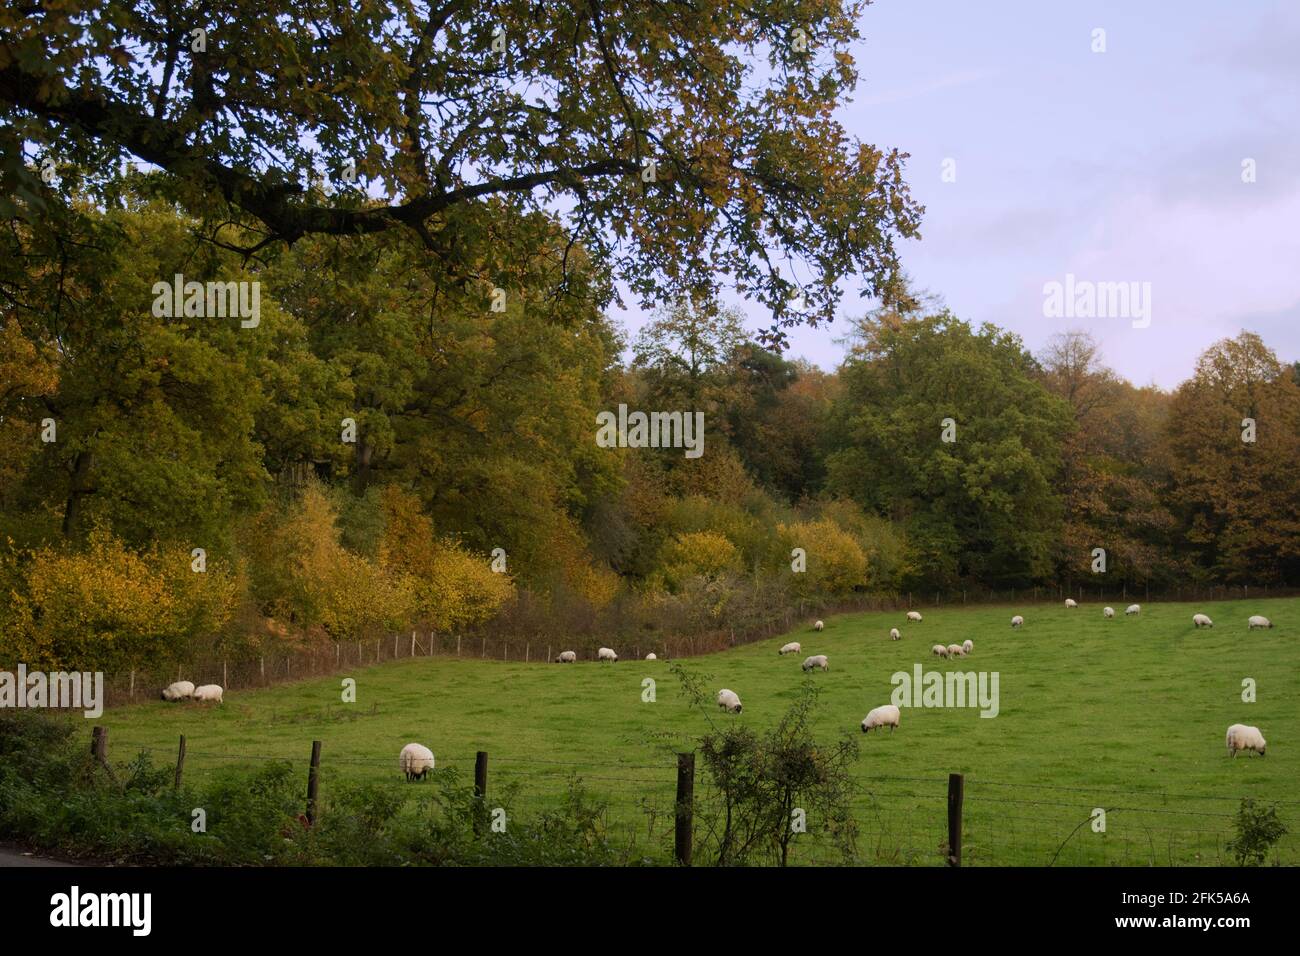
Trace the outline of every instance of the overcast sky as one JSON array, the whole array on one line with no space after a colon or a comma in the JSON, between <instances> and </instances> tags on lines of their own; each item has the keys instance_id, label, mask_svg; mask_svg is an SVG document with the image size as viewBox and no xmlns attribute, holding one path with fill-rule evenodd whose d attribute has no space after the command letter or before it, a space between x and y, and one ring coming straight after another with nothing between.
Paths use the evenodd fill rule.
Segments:
<instances>
[{"instance_id":1,"label":"overcast sky","mask_svg":"<svg viewBox=\"0 0 1300 956\"><path fill-rule=\"evenodd\" d=\"M911 153L907 174L916 199L926 207L919 240L904 244L901 260L919 288L938 294L963 320L991 322L1018 333L1035 352L1057 331L1086 327L1101 340L1106 363L1137 384L1175 385L1190 374L1196 355L1213 342L1246 329L1258 332L1283 360L1300 359L1300 3L1277 0L1058 3L1039 0L878 0L862 17L863 42L855 52L862 79L841 120L854 137ZM1151 283L1151 325L1139 329L1127 318L1044 318L1044 283L1064 280L1068 272L1078 280ZM839 321L829 328L795 331L791 351L830 370L843 355L833 341L846 327ZM865 305L855 294L844 298L842 316L861 314ZM744 306L754 329L771 320L753 303ZM615 314L633 331L645 321L639 310ZM1257 182L1242 183L1242 161L1255 159ZM1106 53L1091 52L1095 28L1105 29ZM956 182L941 179L945 159L955 160Z\"/></svg>"}]
</instances>

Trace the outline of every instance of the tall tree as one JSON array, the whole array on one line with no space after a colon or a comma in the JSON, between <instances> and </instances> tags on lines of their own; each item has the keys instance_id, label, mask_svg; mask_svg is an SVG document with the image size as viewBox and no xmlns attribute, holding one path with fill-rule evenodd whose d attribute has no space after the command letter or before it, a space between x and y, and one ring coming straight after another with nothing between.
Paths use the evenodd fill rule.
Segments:
<instances>
[{"instance_id":1,"label":"tall tree","mask_svg":"<svg viewBox=\"0 0 1300 956\"><path fill-rule=\"evenodd\" d=\"M913 557L924 583L950 585L966 580L1003 585L1024 583L1050 576L1054 544L1059 536L1060 502L1052 487L1059 466L1061 441L1069 426L1069 409L1035 382L1036 365L1016 337L986 325L976 331L947 312L919 317L903 316L891 311L887 322L873 316L859 323L857 344L841 369L842 393L835 405L828 434L828 488L905 525Z\"/></svg>"},{"instance_id":2,"label":"tall tree","mask_svg":"<svg viewBox=\"0 0 1300 956\"><path fill-rule=\"evenodd\" d=\"M920 211L902 178L903 155L851 140L833 116L858 79L851 51L867 0L715 0L666 4L644 0L587 0L577 3L358 0L345 6L323 0L232 0L218 7L186 0L9 5L0 12L0 121L4 214L64 200L23 161L25 144L37 144L36 161L53 160L65 186L111 196L118 190L120 162L132 156L167 171L170 193L203 219L209 239L250 252L312 234L352 235L405 229L418 238L441 270L496 282L496 267L509 265L491 239L494 198L517 210L553 209L562 215L569 238L619 274L644 301L661 301L671 292L711 293L722 278L771 307L779 326L832 317L844 277L860 273L871 292L885 292L897 268L895 240L914 235ZM252 237L227 231L233 218L257 229ZM317 174L329 179L329 191L307 187ZM789 308L794 291L801 292L806 311Z\"/></svg>"}]
</instances>

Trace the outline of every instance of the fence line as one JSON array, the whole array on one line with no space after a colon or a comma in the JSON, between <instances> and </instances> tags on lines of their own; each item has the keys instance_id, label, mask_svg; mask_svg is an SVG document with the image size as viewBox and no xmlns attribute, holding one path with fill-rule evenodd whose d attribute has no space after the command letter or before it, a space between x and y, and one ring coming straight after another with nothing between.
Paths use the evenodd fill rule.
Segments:
<instances>
[{"instance_id":1,"label":"fence line","mask_svg":"<svg viewBox=\"0 0 1300 956\"><path fill-rule=\"evenodd\" d=\"M879 774L855 779L847 801L857 833L852 861L944 865L1158 864L1224 863L1234 813L1138 804L1175 797L1236 803L1240 797L986 780L954 774L948 778ZM696 839L711 836L720 790L707 776L697 780L693 759L635 765L585 756L563 770L560 761L522 757L493 758L493 779L516 799L523 793L546 802L563 798L553 782L567 777L601 785L591 795L598 803L604 828L661 843L666 854L671 836L676 860L690 862ZM310 812L316 810L321 780L327 797L336 766L392 769L393 786L402 786L396 758L321 754L320 741L313 741L311 762L303 746L296 757L188 749L182 737L179 749L140 747L136 750L177 760L177 790L182 763L193 773L196 761L271 761L287 762L297 774L308 761ZM793 840L791 862L796 865L838 864L846 861L832 834L813 828ZM490 805L486 752L438 757L434 778L474 766L474 788L485 812ZM91 749L97 765L112 776L107 754L108 729L97 726ZM1272 860L1297 863L1296 833L1272 849ZM1120 806L1079 801L1078 793L1126 797ZM1094 833L1087 825L1095 809L1105 809L1106 831ZM1034 797L985 790L1024 789ZM1269 800L1270 805L1297 806L1297 801ZM685 818L681 817L683 791L689 803ZM1226 824L1218 829L1204 825L1213 819ZM533 763L558 769L535 769Z\"/></svg>"}]
</instances>

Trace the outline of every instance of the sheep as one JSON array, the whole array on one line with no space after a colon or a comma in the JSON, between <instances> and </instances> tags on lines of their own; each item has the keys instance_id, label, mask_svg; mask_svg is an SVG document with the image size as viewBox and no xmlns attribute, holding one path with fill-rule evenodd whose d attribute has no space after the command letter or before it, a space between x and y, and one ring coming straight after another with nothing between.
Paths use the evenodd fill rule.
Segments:
<instances>
[{"instance_id":1,"label":"sheep","mask_svg":"<svg viewBox=\"0 0 1300 956\"><path fill-rule=\"evenodd\" d=\"M932 654L937 656L948 657L948 650L945 645L937 644L932 647Z\"/></svg>"},{"instance_id":2,"label":"sheep","mask_svg":"<svg viewBox=\"0 0 1300 956\"><path fill-rule=\"evenodd\" d=\"M922 621L922 616L919 612L913 611L909 611L906 616L908 622L913 622L918 623Z\"/></svg>"},{"instance_id":3,"label":"sheep","mask_svg":"<svg viewBox=\"0 0 1300 956\"><path fill-rule=\"evenodd\" d=\"M1269 619L1260 615L1254 615L1249 618L1248 623L1248 629L1263 628L1271 628L1273 625Z\"/></svg>"},{"instance_id":4,"label":"sheep","mask_svg":"<svg viewBox=\"0 0 1300 956\"><path fill-rule=\"evenodd\" d=\"M1213 627L1213 622L1207 615L1200 613L1193 615L1193 623L1195 628L1208 627Z\"/></svg>"},{"instance_id":5,"label":"sheep","mask_svg":"<svg viewBox=\"0 0 1300 956\"><path fill-rule=\"evenodd\" d=\"M195 700L203 702L208 702L223 703L223 688L218 684L200 686L196 688L193 695Z\"/></svg>"},{"instance_id":6,"label":"sheep","mask_svg":"<svg viewBox=\"0 0 1300 956\"><path fill-rule=\"evenodd\" d=\"M1139 604L1132 604L1127 608L1125 612L1126 616L1140 614L1141 609Z\"/></svg>"},{"instance_id":7,"label":"sheep","mask_svg":"<svg viewBox=\"0 0 1300 956\"><path fill-rule=\"evenodd\" d=\"M605 647L599 648L597 657L599 661L605 661L616 662L618 658L617 654L613 649Z\"/></svg>"},{"instance_id":8,"label":"sheep","mask_svg":"<svg viewBox=\"0 0 1300 956\"><path fill-rule=\"evenodd\" d=\"M1226 744L1230 756L1235 758L1237 751L1244 750L1258 752L1261 757L1265 756L1266 741L1257 727L1239 724L1234 724L1228 727L1226 735Z\"/></svg>"},{"instance_id":9,"label":"sheep","mask_svg":"<svg viewBox=\"0 0 1300 956\"><path fill-rule=\"evenodd\" d=\"M576 653L571 650L567 650L560 653L554 662L563 664L576 662Z\"/></svg>"},{"instance_id":10,"label":"sheep","mask_svg":"<svg viewBox=\"0 0 1300 956\"><path fill-rule=\"evenodd\" d=\"M1066 609L1077 608L1077 603L1075 600L1067 598L1064 603Z\"/></svg>"},{"instance_id":11,"label":"sheep","mask_svg":"<svg viewBox=\"0 0 1300 956\"><path fill-rule=\"evenodd\" d=\"M738 695L729 689L721 689L717 695L717 705L728 713L740 714L742 711L742 705Z\"/></svg>"},{"instance_id":12,"label":"sheep","mask_svg":"<svg viewBox=\"0 0 1300 956\"><path fill-rule=\"evenodd\" d=\"M649 652L646 656L645 660L649 661L653 661L657 660L657 656L654 652Z\"/></svg>"},{"instance_id":13,"label":"sheep","mask_svg":"<svg viewBox=\"0 0 1300 956\"><path fill-rule=\"evenodd\" d=\"M947 646L948 657L950 658L961 656L965 656L965 652L962 646L957 644L951 644Z\"/></svg>"},{"instance_id":14,"label":"sheep","mask_svg":"<svg viewBox=\"0 0 1300 956\"><path fill-rule=\"evenodd\" d=\"M1113 607L1108 606L1103 609L1103 617L1109 619L1115 617L1115 611Z\"/></svg>"},{"instance_id":15,"label":"sheep","mask_svg":"<svg viewBox=\"0 0 1300 956\"><path fill-rule=\"evenodd\" d=\"M828 657L825 655L808 656L803 662L801 666L803 671L808 672L816 668L824 671L828 671Z\"/></svg>"},{"instance_id":16,"label":"sheep","mask_svg":"<svg viewBox=\"0 0 1300 956\"><path fill-rule=\"evenodd\" d=\"M891 733L900 725L900 712L898 707L893 705L884 705L871 710L861 723L862 732L866 733L873 729L889 726Z\"/></svg>"},{"instance_id":17,"label":"sheep","mask_svg":"<svg viewBox=\"0 0 1300 956\"><path fill-rule=\"evenodd\" d=\"M173 683L163 690L161 694L161 699L167 701L174 701L191 698L195 695L195 686L192 682L186 681L178 681Z\"/></svg>"},{"instance_id":18,"label":"sheep","mask_svg":"<svg viewBox=\"0 0 1300 956\"><path fill-rule=\"evenodd\" d=\"M892 640L896 641L901 639L901 633L898 628L895 627L890 629L889 635Z\"/></svg>"},{"instance_id":19,"label":"sheep","mask_svg":"<svg viewBox=\"0 0 1300 956\"><path fill-rule=\"evenodd\" d=\"M435 768L435 756L426 746L412 742L403 747L399 756L399 768L403 772L408 783L426 779L428 772Z\"/></svg>"},{"instance_id":20,"label":"sheep","mask_svg":"<svg viewBox=\"0 0 1300 956\"><path fill-rule=\"evenodd\" d=\"M1011 626L1014 628L1018 628L1022 626L1024 622L1024 618L1020 615L1014 615L1011 620Z\"/></svg>"},{"instance_id":21,"label":"sheep","mask_svg":"<svg viewBox=\"0 0 1300 956\"><path fill-rule=\"evenodd\" d=\"M813 629L818 632L822 631L824 628L824 622L821 620L816 620L813 625Z\"/></svg>"},{"instance_id":22,"label":"sheep","mask_svg":"<svg viewBox=\"0 0 1300 956\"><path fill-rule=\"evenodd\" d=\"M784 655L790 653L797 653L801 651L801 644L798 642L788 642L779 649L779 655Z\"/></svg>"},{"instance_id":23,"label":"sheep","mask_svg":"<svg viewBox=\"0 0 1300 956\"><path fill-rule=\"evenodd\" d=\"M964 655L970 655L973 651L973 643L969 638L963 642L962 647Z\"/></svg>"}]
</instances>

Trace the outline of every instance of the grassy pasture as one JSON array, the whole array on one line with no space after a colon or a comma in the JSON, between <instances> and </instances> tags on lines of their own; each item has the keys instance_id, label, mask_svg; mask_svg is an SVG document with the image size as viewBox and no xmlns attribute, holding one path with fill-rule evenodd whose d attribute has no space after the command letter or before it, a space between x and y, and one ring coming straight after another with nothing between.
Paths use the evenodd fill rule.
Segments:
<instances>
[{"instance_id":1,"label":"grassy pasture","mask_svg":"<svg viewBox=\"0 0 1300 956\"><path fill-rule=\"evenodd\" d=\"M404 788L423 797L429 791L404 783L397 769L397 751L410 740L429 744L439 764L471 778L475 750L490 752L490 797L515 784L512 812L555 804L573 775L609 802L609 822L636 836L652 856L668 854L675 778L675 752L714 723L737 720L767 727L779 718L804 680L820 688L815 724L820 740L857 729L867 709L890 701L892 673L924 669L998 672L1000 713L987 720L974 708L903 709L899 731L862 737L859 853L864 862L939 864L945 831L947 773L966 774L965 850L967 864L1048 864L1060 849L1058 865L1150 865L1230 862L1224 845L1241 796L1277 803L1291 831L1273 854L1280 863L1300 863L1300 672L1292 649L1300 624L1300 599L1148 604L1138 617L1105 620L1099 604L923 609L924 623L908 625L899 611L833 617L820 635L807 626L770 640L682 662L688 672L737 691L745 707L738 717L690 708L664 661L561 665L437 657L394 662L286 686L228 693L221 707L151 701L106 712L112 758L121 761L148 747L158 762L173 761L178 734L187 735L187 776L207 774L224 765L280 756L305 771L311 739L323 740L322 790L341 778ZM1260 726L1268 742L1268 756L1226 756L1224 730L1234 721ZM973 640L973 656L949 662L930 655L933 643L958 643ZM829 672L801 673L803 655L829 654ZM817 863L816 820L795 861ZM1107 809L1106 833L1095 833L1086 822L1094 806ZM1247 631L1246 617L1259 613L1272 618L1274 629ZM357 703L341 704L341 679L356 678ZM1197 610L1210 614L1217 626L1197 632L1190 619ZM775 651L788 640L802 641L803 653L781 657ZM1256 681L1258 702L1241 702L1245 678ZM645 678L655 680L655 702L642 701ZM1023 629L1008 626L1012 613L1025 614ZM903 640L890 641L889 627L899 626ZM697 788L708 795L702 767Z\"/></svg>"}]
</instances>

